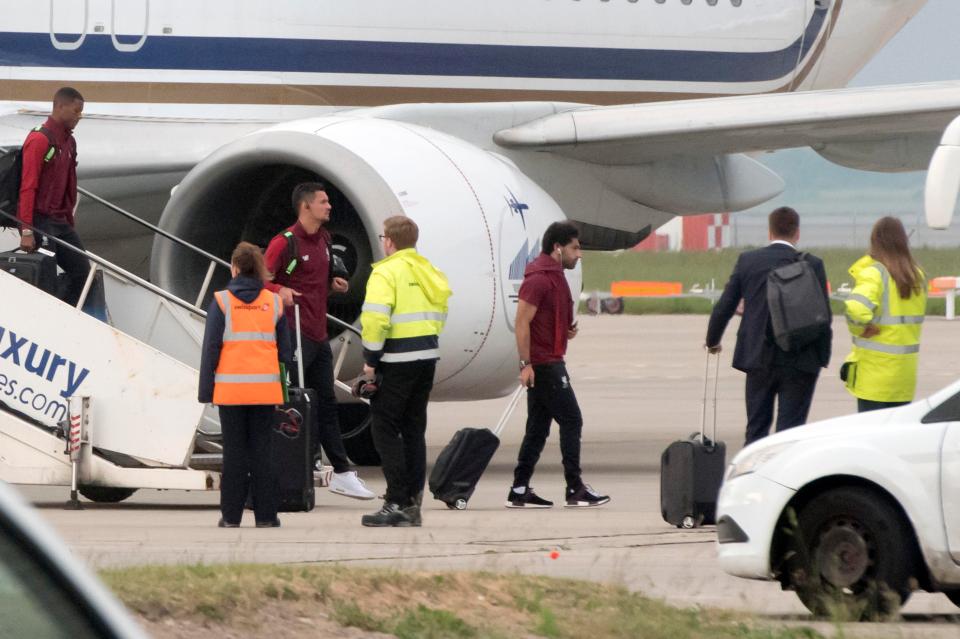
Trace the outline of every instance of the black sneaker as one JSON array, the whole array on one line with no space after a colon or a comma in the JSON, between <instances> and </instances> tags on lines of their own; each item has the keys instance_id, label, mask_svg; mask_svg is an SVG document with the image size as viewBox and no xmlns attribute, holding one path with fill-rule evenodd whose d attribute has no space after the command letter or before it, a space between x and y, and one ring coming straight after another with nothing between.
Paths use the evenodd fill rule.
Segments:
<instances>
[{"instance_id":1,"label":"black sneaker","mask_svg":"<svg viewBox=\"0 0 960 639\"><path fill-rule=\"evenodd\" d=\"M407 513L395 503L384 503L381 509L374 513L367 514L362 516L361 520L362 526L373 527L407 527L414 525Z\"/></svg>"},{"instance_id":2,"label":"black sneaker","mask_svg":"<svg viewBox=\"0 0 960 639\"><path fill-rule=\"evenodd\" d=\"M575 489L568 488L566 492L566 507L592 507L604 505L610 501L610 496L601 495L594 490L587 484L582 484L579 488Z\"/></svg>"},{"instance_id":3,"label":"black sneaker","mask_svg":"<svg viewBox=\"0 0 960 639\"><path fill-rule=\"evenodd\" d=\"M540 497L528 486L523 493L519 493L512 487L510 491L505 506L508 508L549 508L553 506L553 502L544 499Z\"/></svg>"},{"instance_id":4,"label":"black sneaker","mask_svg":"<svg viewBox=\"0 0 960 639\"><path fill-rule=\"evenodd\" d=\"M256 521L256 528L271 528L280 527L281 523L279 519L275 517L272 521Z\"/></svg>"},{"instance_id":5,"label":"black sneaker","mask_svg":"<svg viewBox=\"0 0 960 639\"><path fill-rule=\"evenodd\" d=\"M225 521L222 517L218 522L218 527L223 528L239 528L241 524L237 523L232 523Z\"/></svg>"}]
</instances>

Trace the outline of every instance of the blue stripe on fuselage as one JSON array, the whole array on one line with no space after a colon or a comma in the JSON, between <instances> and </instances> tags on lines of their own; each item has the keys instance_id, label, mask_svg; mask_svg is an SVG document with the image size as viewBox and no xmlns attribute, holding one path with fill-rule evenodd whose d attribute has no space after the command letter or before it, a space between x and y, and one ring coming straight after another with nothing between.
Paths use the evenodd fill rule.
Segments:
<instances>
[{"instance_id":1,"label":"blue stripe on fuselage","mask_svg":"<svg viewBox=\"0 0 960 639\"><path fill-rule=\"evenodd\" d=\"M681 82L754 82L775 80L791 74L811 48L826 21L827 9L816 9L802 36L785 49L768 52L645 50L575 47L529 46L260 38L150 36L138 52L118 52L107 35L91 33L77 50L63 51L53 47L49 34L0 32L0 66L167 70L229 71L451 76ZM71 41L77 36L63 36L62 40Z\"/></svg>"}]
</instances>

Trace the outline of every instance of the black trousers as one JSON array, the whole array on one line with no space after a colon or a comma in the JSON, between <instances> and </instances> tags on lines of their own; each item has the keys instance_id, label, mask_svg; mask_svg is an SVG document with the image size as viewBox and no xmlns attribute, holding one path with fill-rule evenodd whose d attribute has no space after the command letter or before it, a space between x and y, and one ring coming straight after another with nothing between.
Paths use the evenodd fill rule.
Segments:
<instances>
[{"instance_id":1,"label":"black trousers","mask_svg":"<svg viewBox=\"0 0 960 639\"><path fill-rule=\"evenodd\" d=\"M89 261L84 255L50 240L44 247L55 254L57 264L64 272L64 283L62 289L58 291L58 298L72 306L76 305L82 292L91 267ZM65 222L61 222L42 214L35 214L34 219L34 225L43 233L35 239L38 247L43 245L43 235L49 235L72 245L81 251L85 248L74 228Z\"/></svg>"},{"instance_id":2,"label":"black trousers","mask_svg":"<svg viewBox=\"0 0 960 639\"><path fill-rule=\"evenodd\" d=\"M343 443L339 424L337 403L334 388L332 351L327 341L319 342L304 337L302 346L305 386L316 391L318 397L317 418L312 426L314 434L313 441L316 447L312 454L317 458L321 445L336 473L346 472L351 468ZM291 375L295 385L299 385L297 366L295 364Z\"/></svg>"},{"instance_id":3,"label":"black trousers","mask_svg":"<svg viewBox=\"0 0 960 639\"><path fill-rule=\"evenodd\" d=\"M578 489L582 482L580 464L582 417L565 365L561 363L534 365L535 378L534 387L527 390L527 408L528 412L525 435L521 445L514 474L514 486L528 486L550 431L551 421L556 420L559 426L561 454L567 488Z\"/></svg>"},{"instance_id":4,"label":"black trousers","mask_svg":"<svg viewBox=\"0 0 960 639\"><path fill-rule=\"evenodd\" d=\"M774 403L777 402L776 431L780 431L806 423L819 373L806 373L790 367L775 366L769 370L747 372L745 393L747 417L745 446L768 435L773 419Z\"/></svg>"},{"instance_id":5,"label":"black trousers","mask_svg":"<svg viewBox=\"0 0 960 639\"><path fill-rule=\"evenodd\" d=\"M223 471L221 481L221 516L228 523L240 523L248 494L252 491L256 522L269 522L276 518L279 500L275 467L272 458L271 434L272 420L275 407L270 405L242 405L238 406L219 406L219 410L223 439Z\"/></svg>"},{"instance_id":6,"label":"black trousers","mask_svg":"<svg viewBox=\"0 0 960 639\"><path fill-rule=\"evenodd\" d=\"M911 403L909 402L883 402L858 398L857 399L858 412L865 412L901 406Z\"/></svg>"},{"instance_id":7,"label":"black trousers","mask_svg":"<svg viewBox=\"0 0 960 639\"><path fill-rule=\"evenodd\" d=\"M415 504L423 490L426 474L426 455L425 432L427 421L427 406L432 388L436 365L436 359L397 363L381 363L377 370L382 374L382 381L378 391L371 401L372 433L375 446L381 458L382 468L387 484L385 500L403 507Z\"/></svg>"}]
</instances>

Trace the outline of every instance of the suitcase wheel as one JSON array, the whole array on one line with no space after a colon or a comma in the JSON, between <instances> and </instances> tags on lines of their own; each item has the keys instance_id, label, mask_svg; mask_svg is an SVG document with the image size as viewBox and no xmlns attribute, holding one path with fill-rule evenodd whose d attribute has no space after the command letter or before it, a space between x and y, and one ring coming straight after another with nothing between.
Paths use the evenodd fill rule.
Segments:
<instances>
[{"instance_id":1,"label":"suitcase wheel","mask_svg":"<svg viewBox=\"0 0 960 639\"><path fill-rule=\"evenodd\" d=\"M699 526L703 523L703 515L698 516L700 517L695 517L691 515L688 515L683 518L681 523L676 527L686 529L691 529L695 528Z\"/></svg>"},{"instance_id":2,"label":"suitcase wheel","mask_svg":"<svg viewBox=\"0 0 960 639\"><path fill-rule=\"evenodd\" d=\"M467 501L461 498L456 500L453 502L447 502L448 509L455 510L465 510L467 506Z\"/></svg>"}]
</instances>

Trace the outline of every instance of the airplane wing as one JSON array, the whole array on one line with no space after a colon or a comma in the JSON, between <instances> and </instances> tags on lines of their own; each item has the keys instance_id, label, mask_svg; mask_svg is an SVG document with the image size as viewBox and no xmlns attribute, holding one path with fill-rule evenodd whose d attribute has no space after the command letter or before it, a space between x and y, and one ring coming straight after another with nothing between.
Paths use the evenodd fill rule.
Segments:
<instances>
[{"instance_id":1,"label":"airplane wing","mask_svg":"<svg viewBox=\"0 0 960 639\"><path fill-rule=\"evenodd\" d=\"M504 148L542 151L602 166L623 166L653 163L674 156L706 157L808 146L833 162L854 168L878 171L904 171L925 169L945 127L960 113L960 82L936 83L730 97L606 107L581 107L496 132L495 141Z\"/></svg>"}]
</instances>

